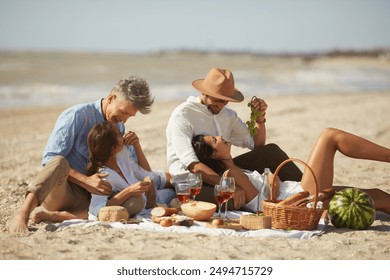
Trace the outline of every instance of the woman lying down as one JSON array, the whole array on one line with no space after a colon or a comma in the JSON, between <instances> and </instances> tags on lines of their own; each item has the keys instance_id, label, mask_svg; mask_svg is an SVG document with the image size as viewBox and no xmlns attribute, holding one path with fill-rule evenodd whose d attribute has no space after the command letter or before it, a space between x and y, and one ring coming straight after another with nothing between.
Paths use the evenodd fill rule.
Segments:
<instances>
[{"instance_id":1,"label":"woman lying down","mask_svg":"<svg viewBox=\"0 0 390 280\"><path fill-rule=\"evenodd\" d=\"M310 166L314 173L318 182L319 192L325 192L332 188L335 192L344 188L342 187L332 187L334 174L334 157L337 151L350 158L363 159L385 162L390 162L390 149L376 144L360 137L338 129L332 128L326 128L320 135L312 150L306 163ZM198 159L219 174L221 174L227 170L227 175L235 178L236 186L244 190L246 203L243 209L249 211L255 212L261 209L261 201L268 199L266 193L264 186L264 175L254 171L242 170L234 164L231 154L231 143L224 140L222 136L214 136L196 135L193 139L192 144ZM277 200L284 200L293 195L303 191L308 191L312 196L316 192L315 187L312 183L313 178L309 170L305 168L301 182L286 181L282 182L278 179L275 183L279 184ZM376 210L390 214L390 194L379 189L360 189L370 195L374 201Z\"/></svg>"}]
</instances>

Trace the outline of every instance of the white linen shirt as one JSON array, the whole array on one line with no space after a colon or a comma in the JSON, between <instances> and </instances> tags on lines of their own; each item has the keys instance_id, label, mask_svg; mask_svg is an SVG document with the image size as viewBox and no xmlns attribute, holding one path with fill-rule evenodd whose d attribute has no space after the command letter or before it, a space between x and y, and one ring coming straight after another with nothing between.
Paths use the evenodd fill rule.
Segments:
<instances>
[{"instance_id":1,"label":"white linen shirt","mask_svg":"<svg viewBox=\"0 0 390 280\"><path fill-rule=\"evenodd\" d=\"M142 168L131 156L131 152L125 147L116 155L117 159L118 165L126 180L125 180L116 172L108 167L104 167L99 170L100 173L109 173L104 179L110 183L112 187L112 193L119 193L130 185L143 180L146 176L150 176L154 183L158 193L159 189L163 189L166 181L165 173L163 172L153 171L149 172ZM100 209L105 206L110 197L111 196L92 194L89 209L89 213L97 217ZM144 207L146 204L146 198L145 194L142 194L144 201Z\"/></svg>"},{"instance_id":2,"label":"white linen shirt","mask_svg":"<svg viewBox=\"0 0 390 280\"><path fill-rule=\"evenodd\" d=\"M217 114L211 113L204 104L202 104L199 97L191 96L183 103L178 106L172 113L168 122L166 130L167 144L167 163L169 168L169 172L173 175L180 174L186 172L189 165L194 162L199 162L191 143L194 136L199 134L215 136L221 135L225 140L229 141L235 146L252 149L254 148L254 140L249 131L245 123L240 119L235 111L226 106Z\"/></svg>"}]
</instances>

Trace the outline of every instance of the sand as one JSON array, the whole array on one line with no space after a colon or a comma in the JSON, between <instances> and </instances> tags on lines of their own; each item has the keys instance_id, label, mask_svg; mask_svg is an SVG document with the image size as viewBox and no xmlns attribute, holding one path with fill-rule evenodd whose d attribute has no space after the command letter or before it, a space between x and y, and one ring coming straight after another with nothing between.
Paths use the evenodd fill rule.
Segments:
<instances>
[{"instance_id":1,"label":"sand","mask_svg":"<svg viewBox=\"0 0 390 280\"><path fill-rule=\"evenodd\" d=\"M361 231L330 228L325 234L307 240L276 238L213 237L200 234L185 234L146 232L135 230L122 230L97 226L86 228L67 228L53 231L49 223L31 224L29 236L19 237L10 235L7 230L10 220L17 209L21 206L26 188L40 168L40 159L48 137L58 115L66 107L42 107L22 109L1 109L0 114L0 174L0 260L47 260L51 259L90 260L116 260L129 259L148 260L163 259L167 260L180 259L208 260L221 259L271 259L275 260L284 259L326 260L341 259L363 260L372 259L390 259L389 239L390 235L390 216L378 211L376 220L369 229ZM306 160L313 144L322 129L326 127L337 127L365 137L384 146L390 147L390 124L388 120L388 111L390 103L390 92L380 93L373 92L361 94L334 94L281 96L265 98L269 106L267 117L267 141L279 144L290 156ZM156 102L150 115L139 115L129 120L126 127L137 133L151 165L155 169L166 169L165 150L165 128L170 113L179 102ZM337 154L335 166L335 183L365 188L379 188L390 193L390 164L350 159ZM250 114L245 103L232 105L245 121ZM234 155L244 151L238 149L234 149Z\"/></svg>"}]
</instances>

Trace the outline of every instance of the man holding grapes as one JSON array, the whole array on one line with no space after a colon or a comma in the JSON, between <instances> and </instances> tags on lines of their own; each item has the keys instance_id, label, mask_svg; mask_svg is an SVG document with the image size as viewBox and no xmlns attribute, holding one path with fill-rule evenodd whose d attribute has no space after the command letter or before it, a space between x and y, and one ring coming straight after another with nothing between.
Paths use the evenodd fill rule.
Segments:
<instances>
[{"instance_id":1,"label":"man holding grapes","mask_svg":"<svg viewBox=\"0 0 390 280\"><path fill-rule=\"evenodd\" d=\"M192 82L193 87L201 93L199 97L191 96L174 110L171 115L166 129L167 143L167 160L170 173L174 176L186 172L199 173L203 176L204 187L199 195L199 200L214 202L213 189L207 185L213 186L219 183L221 175L216 173L211 166L207 166L199 161L192 147L192 137L198 134L215 136L219 135L236 146L252 150L234 158L234 163L243 169L256 170L261 173L267 167L274 171L281 162L288 158L287 154L275 144L266 144L266 111L268 106L264 100L253 97L250 103L251 109L251 121L246 124L240 119L235 111L226 106L229 102L241 102L245 99L240 91L236 89L232 72L227 69L212 68L204 79L197 79ZM285 166L279 176L283 180L301 181L302 173L296 165L292 163ZM239 209L246 203L239 188L237 188L234 198L234 208Z\"/></svg>"}]
</instances>

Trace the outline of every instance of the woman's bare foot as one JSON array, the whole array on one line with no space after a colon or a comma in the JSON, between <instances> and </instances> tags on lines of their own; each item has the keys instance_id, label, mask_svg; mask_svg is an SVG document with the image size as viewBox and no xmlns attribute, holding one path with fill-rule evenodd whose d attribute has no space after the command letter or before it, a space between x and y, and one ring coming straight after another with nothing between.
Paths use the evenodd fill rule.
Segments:
<instances>
[{"instance_id":1,"label":"woman's bare foot","mask_svg":"<svg viewBox=\"0 0 390 280\"><path fill-rule=\"evenodd\" d=\"M27 218L20 212L16 214L10 223L9 228L9 232L13 234L20 235L27 235L29 231L28 230L28 225L27 227L28 220L28 216Z\"/></svg>"}]
</instances>

